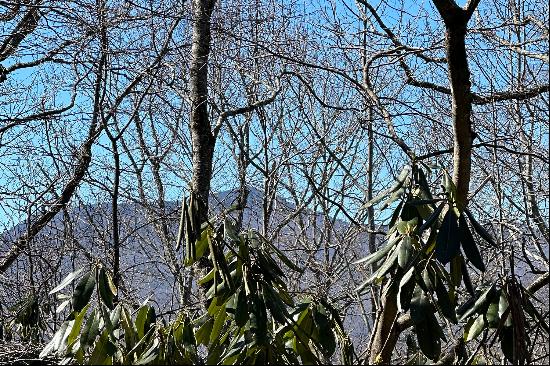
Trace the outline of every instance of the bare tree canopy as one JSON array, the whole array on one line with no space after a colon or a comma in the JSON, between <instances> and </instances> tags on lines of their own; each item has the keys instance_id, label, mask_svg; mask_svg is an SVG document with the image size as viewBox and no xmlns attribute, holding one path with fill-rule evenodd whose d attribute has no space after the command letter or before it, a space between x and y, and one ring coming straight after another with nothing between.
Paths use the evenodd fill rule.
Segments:
<instances>
[{"instance_id":1,"label":"bare tree canopy","mask_svg":"<svg viewBox=\"0 0 550 366\"><path fill-rule=\"evenodd\" d=\"M326 1L220 0L20 0L0 3L0 363L154 364L548 364L549 360L549 93L549 3L535 0Z\"/></svg>"}]
</instances>

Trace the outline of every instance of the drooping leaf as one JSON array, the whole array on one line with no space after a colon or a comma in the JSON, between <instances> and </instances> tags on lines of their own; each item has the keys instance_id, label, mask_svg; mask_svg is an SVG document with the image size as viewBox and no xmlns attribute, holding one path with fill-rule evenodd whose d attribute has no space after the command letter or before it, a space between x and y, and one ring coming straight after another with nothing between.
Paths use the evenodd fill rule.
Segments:
<instances>
[{"instance_id":1,"label":"drooping leaf","mask_svg":"<svg viewBox=\"0 0 550 366\"><path fill-rule=\"evenodd\" d=\"M182 199L182 204L180 213L180 217L176 242L176 250L178 250L181 248L182 240L183 242L186 215L187 209L185 196L183 200ZM186 249L186 258L189 254L187 248Z\"/></svg>"},{"instance_id":2,"label":"drooping leaf","mask_svg":"<svg viewBox=\"0 0 550 366\"><path fill-rule=\"evenodd\" d=\"M514 364L514 332L512 326L504 326L499 333L499 337L501 345L501 349L505 357L510 364Z\"/></svg>"},{"instance_id":3,"label":"drooping leaf","mask_svg":"<svg viewBox=\"0 0 550 366\"><path fill-rule=\"evenodd\" d=\"M457 217L451 209L449 209L444 218L437 237L436 242L435 254L437 259L443 264L447 264L452 258L456 257L459 252L459 238Z\"/></svg>"},{"instance_id":4,"label":"drooping leaf","mask_svg":"<svg viewBox=\"0 0 550 366\"><path fill-rule=\"evenodd\" d=\"M406 264L407 265L413 249L411 243L411 237L407 235L403 237L403 238L398 249L398 263L401 268L405 268Z\"/></svg>"},{"instance_id":5,"label":"drooping leaf","mask_svg":"<svg viewBox=\"0 0 550 366\"><path fill-rule=\"evenodd\" d=\"M407 202L407 203L411 205L417 206L432 205L436 203L440 202L444 199L414 199Z\"/></svg>"},{"instance_id":6,"label":"drooping leaf","mask_svg":"<svg viewBox=\"0 0 550 366\"><path fill-rule=\"evenodd\" d=\"M493 247L498 248L492 237L482 225L477 222L471 213L466 207L464 210L476 232L486 241L493 246Z\"/></svg>"},{"instance_id":7,"label":"drooping leaf","mask_svg":"<svg viewBox=\"0 0 550 366\"><path fill-rule=\"evenodd\" d=\"M451 260L450 269L450 278L451 282L454 286L458 288L460 286L462 279L462 269L463 271L461 259L458 257L456 257Z\"/></svg>"},{"instance_id":8,"label":"drooping leaf","mask_svg":"<svg viewBox=\"0 0 550 366\"><path fill-rule=\"evenodd\" d=\"M462 272L462 278L465 286L468 292L473 296L475 292L471 280L468 270L466 266L464 258L461 256L459 256L460 264L462 269L461 274Z\"/></svg>"},{"instance_id":9,"label":"drooping leaf","mask_svg":"<svg viewBox=\"0 0 550 366\"><path fill-rule=\"evenodd\" d=\"M479 315L475 320L471 321L470 326L465 328L464 338L465 342L468 342L476 338L482 332L485 327L485 323L483 315Z\"/></svg>"},{"instance_id":10,"label":"drooping leaf","mask_svg":"<svg viewBox=\"0 0 550 366\"><path fill-rule=\"evenodd\" d=\"M250 327L253 333L256 344L260 345L264 345L267 340L267 314L265 304L261 298L257 294L253 293L248 297L249 308L250 310Z\"/></svg>"},{"instance_id":11,"label":"drooping leaf","mask_svg":"<svg viewBox=\"0 0 550 366\"><path fill-rule=\"evenodd\" d=\"M64 301L57 307L55 312L57 313L61 313L67 306L68 305L71 303L71 299L68 299Z\"/></svg>"},{"instance_id":12,"label":"drooping leaf","mask_svg":"<svg viewBox=\"0 0 550 366\"><path fill-rule=\"evenodd\" d=\"M397 259L399 250L395 249L388 257L386 260L380 267L376 272L373 279L380 280L392 269Z\"/></svg>"},{"instance_id":13,"label":"drooping leaf","mask_svg":"<svg viewBox=\"0 0 550 366\"><path fill-rule=\"evenodd\" d=\"M248 303L247 305L246 294L244 289L240 288L238 292L237 299L235 314L235 322L238 327L241 327L245 325L249 318Z\"/></svg>"},{"instance_id":14,"label":"drooping leaf","mask_svg":"<svg viewBox=\"0 0 550 366\"><path fill-rule=\"evenodd\" d=\"M410 202L406 202L403 207L401 212L400 217L403 221L409 221L416 217L420 216L419 215L417 208L412 204Z\"/></svg>"},{"instance_id":15,"label":"drooping leaf","mask_svg":"<svg viewBox=\"0 0 550 366\"><path fill-rule=\"evenodd\" d=\"M390 254L376 272L370 277L358 286L355 290L356 292L360 293L370 284L375 281L380 281L393 267L397 259L398 253L399 251L396 249Z\"/></svg>"},{"instance_id":16,"label":"drooping leaf","mask_svg":"<svg viewBox=\"0 0 550 366\"><path fill-rule=\"evenodd\" d=\"M73 322L72 328L67 338L67 344L70 348L75 343L78 338L84 318L87 312L90 305L91 304L87 304L75 317L74 324Z\"/></svg>"},{"instance_id":17,"label":"drooping leaf","mask_svg":"<svg viewBox=\"0 0 550 366\"><path fill-rule=\"evenodd\" d=\"M548 324L543 315L539 312L530 299L532 295L522 287L522 297L523 301L522 304L525 312L538 322L541 328L545 330L547 334L550 334L550 328ZM511 321L510 323L507 325L511 325Z\"/></svg>"},{"instance_id":18,"label":"drooping leaf","mask_svg":"<svg viewBox=\"0 0 550 366\"><path fill-rule=\"evenodd\" d=\"M390 195L390 197L385 201L384 202L380 209L383 210L387 208L396 201L400 198L402 197L405 192L405 188L403 187L401 187Z\"/></svg>"},{"instance_id":19,"label":"drooping leaf","mask_svg":"<svg viewBox=\"0 0 550 366\"><path fill-rule=\"evenodd\" d=\"M139 308L135 321L135 325L139 339L143 338L144 336L149 330L156 319L155 311L154 308L148 305L144 305Z\"/></svg>"},{"instance_id":20,"label":"drooping leaf","mask_svg":"<svg viewBox=\"0 0 550 366\"><path fill-rule=\"evenodd\" d=\"M80 268L80 269L68 274L56 287L49 292L49 296L63 289L73 281L82 272L84 268Z\"/></svg>"},{"instance_id":21,"label":"drooping leaf","mask_svg":"<svg viewBox=\"0 0 550 366\"><path fill-rule=\"evenodd\" d=\"M111 357L115 354L116 350L116 346L110 342L109 337L109 330L105 329L96 343L91 355L89 359L89 364L98 365L111 364Z\"/></svg>"},{"instance_id":22,"label":"drooping leaf","mask_svg":"<svg viewBox=\"0 0 550 366\"><path fill-rule=\"evenodd\" d=\"M431 331L432 334L437 336L442 340L446 342L447 340L444 333L442 328L436 316L434 311L433 311L429 313L428 312L427 317Z\"/></svg>"},{"instance_id":23,"label":"drooping leaf","mask_svg":"<svg viewBox=\"0 0 550 366\"><path fill-rule=\"evenodd\" d=\"M412 297L415 287L416 283L414 273L414 267L411 267L408 271L402 278L399 284L398 301L398 310L404 312L409 310Z\"/></svg>"},{"instance_id":24,"label":"drooping leaf","mask_svg":"<svg viewBox=\"0 0 550 366\"><path fill-rule=\"evenodd\" d=\"M313 308L312 315L313 315L313 319L318 336L317 342L321 345L321 349L326 357L331 357L334 353L336 349L336 340L333 332L331 328L330 321L323 308L320 304L317 307Z\"/></svg>"},{"instance_id":25,"label":"drooping leaf","mask_svg":"<svg viewBox=\"0 0 550 366\"><path fill-rule=\"evenodd\" d=\"M210 335L210 341L209 339L210 344L213 344L216 340L221 338L221 336L220 332L222 328L225 323L225 321L227 314L225 310L225 305L222 305L214 318L215 319L212 328Z\"/></svg>"},{"instance_id":26,"label":"drooping leaf","mask_svg":"<svg viewBox=\"0 0 550 366\"><path fill-rule=\"evenodd\" d=\"M143 352L135 363L135 365L145 365L149 364L155 360L159 355L159 346L160 342L158 338L154 338L153 343L152 345Z\"/></svg>"},{"instance_id":27,"label":"drooping leaf","mask_svg":"<svg viewBox=\"0 0 550 366\"><path fill-rule=\"evenodd\" d=\"M44 358L53 353L59 350L70 331L70 322L66 321L61 324L60 327L51 340L44 348L40 353L39 358Z\"/></svg>"},{"instance_id":28,"label":"drooping leaf","mask_svg":"<svg viewBox=\"0 0 550 366\"><path fill-rule=\"evenodd\" d=\"M83 276L73 292L72 300L73 310L75 312L80 312L89 302L93 292L95 286L96 280L96 270L95 268Z\"/></svg>"},{"instance_id":29,"label":"drooping leaf","mask_svg":"<svg viewBox=\"0 0 550 366\"><path fill-rule=\"evenodd\" d=\"M138 340L138 333L134 323L132 320L131 315L127 308L124 307L121 312L122 320L122 326L124 330L124 336L126 349L129 350L134 347Z\"/></svg>"},{"instance_id":30,"label":"drooping leaf","mask_svg":"<svg viewBox=\"0 0 550 366\"><path fill-rule=\"evenodd\" d=\"M270 286L266 284L266 285L262 286L262 290L266 306L270 310L271 314L276 321L282 324L284 324L289 316L288 312L285 305L282 300L274 290Z\"/></svg>"},{"instance_id":31,"label":"drooping leaf","mask_svg":"<svg viewBox=\"0 0 550 366\"><path fill-rule=\"evenodd\" d=\"M100 296L106 306L110 309L114 309L113 299L115 295L112 291L111 287L109 283L108 275L103 267L100 267L98 274L98 288Z\"/></svg>"},{"instance_id":32,"label":"drooping leaf","mask_svg":"<svg viewBox=\"0 0 550 366\"><path fill-rule=\"evenodd\" d=\"M509 304L507 300L506 295L504 291L501 291L499 299L499 309L498 313L499 317L502 317L505 312L508 308Z\"/></svg>"},{"instance_id":33,"label":"drooping leaf","mask_svg":"<svg viewBox=\"0 0 550 366\"><path fill-rule=\"evenodd\" d=\"M268 240L264 240L268 245L270 249L274 251L278 258L289 268L301 274L304 270L295 264L280 250Z\"/></svg>"},{"instance_id":34,"label":"drooping leaf","mask_svg":"<svg viewBox=\"0 0 550 366\"><path fill-rule=\"evenodd\" d=\"M422 232L433 225L439 217L442 211L446 204L446 202L441 202L433 212L426 220L423 225L422 224L418 231Z\"/></svg>"},{"instance_id":35,"label":"drooping leaf","mask_svg":"<svg viewBox=\"0 0 550 366\"><path fill-rule=\"evenodd\" d=\"M412 299L410 303L410 310L411 318L414 324L418 324L426 322L428 312L429 313L433 313L429 300L421 288L417 286L414 291Z\"/></svg>"},{"instance_id":36,"label":"drooping leaf","mask_svg":"<svg viewBox=\"0 0 550 366\"><path fill-rule=\"evenodd\" d=\"M446 288L442 280L438 280L436 284L435 288L437 295L438 304L442 314L453 323L457 325L457 318L455 308L450 298Z\"/></svg>"},{"instance_id":37,"label":"drooping leaf","mask_svg":"<svg viewBox=\"0 0 550 366\"><path fill-rule=\"evenodd\" d=\"M80 337L80 344L82 349L85 350L94 343L95 339L100 332L99 326L101 321L100 315L95 308L91 313L87 320Z\"/></svg>"},{"instance_id":38,"label":"drooping leaf","mask_svg":"<svg viewBox=\"0 0 550 366\"><path fill-rule=\"evenodd\" d=\"M394 193L400 189L404 184L408 175L410 170L408 166L405 166L398 177L394 185L388 189L383 191L365 204L365 209L380 202L390 193Z\"/></svg>"},{"instance_id":39,"label":"drooping leaf","mask_svg":"<svg viewBox=\"0 0 550 366\"><path fill-rule=\"evenodd\" d=\"M485 266L481 257L480 253L473 237L468 227L464 214L462 214L459 219L459 232L460 240L464 253L473 265L481 271L485 273Z\"/></svg>"},{"instance_id":40,"label":"drooping leaf","mask_svg":"<svg viewBox=\"0 0 550 366\"><path fill-rule=\"evenodd\" d=\"M464 313L460 316L459 320L463 320L472 314L476 312L480 312L482 313L486 311L489 304L492 301L495 294L495 286L493 285L485 290L475 301L469 309L465 309Z\"/></svg>"},{"instance_id":41,"label":"drooping leaf","mask_svg":"<svg viewBox=\"0 0 550 366\"><path fill-rule=\"evenodd\" d=\"M208 248L208 238L212 233L212 228L213 227L209 226L203 230L202 231L198 240L196 240L195 248L196 254L196 258L200 258L203 257Z\"/></svg>"},{"instance_id":42,"label":"drooping leaf","mask_svg":"<svg viewBox=\"0 0 550 366\"><path fill-rule=\"evenodd\" d=\"M427 357L432 360L437 360L441 352L441 343L440 338L433 333L430 324L427 320L417 324L414 327L417 338L418 344L423 354Z\"/></svg>"},{"instance_id":43,"label":"drooping leaf","mask_svg":"<svg viewBox=\"0 0 550 366\"><path fill-rule=\"evenodd\" d=\"M446 170L443 172L442 181L442 185L444 188L449 197L452 201L456 200L456 195L457 195L456 191L456 187L453 181L449 175Z\"/></svg>"},{"instance_id":44,"label":"drooping leaf","mask_svg":"<svg viewBox=\"0 0 550 366\"><path fill-rule=\"evenodd\" d=\"M507 312L509 305L506 295L506 293L502 289L500 294L499 301L499 306L498 315L501 320L506 313L505 327L506 326L511 326L512 324L512 319L511 315L509 311Z\"/></svg>"},{"instance_id":45,"label":"drooping leaf","mask_svg":"<svg viewBox=\"0 0 550 366\"><path fill-rule=\"evenodd\" d=\"M198 344L202 344L206 346L209 344L210 336L214 322L214 318L209 318L206 322L201 325L197 331L196 330L195 336L197 343Z\"/></svg>"},{"instance_id":46,"label":"drooping leaf","mask_svg":"<svg viewBox=\"0 0 550 366\"><path fill-rule=\"evenodd\" d=\"M367 256L363 258L353 262L353 264L360 264L369 265L378 261L384 257L402 238L399 234L389 241L385 246L374 253L372 253Z\"/></svg>"},{"instance_id":47,"label":"drooping leaf","mask_svg":"<svg viewBox=\"0 0 550 366\"><path fill-rule=\"evenodd\" d=\"M398 232L403 235L413 233L416 226L417 226L418 222L418 217L414 217L414 218L408 221L405 221L401 220L397 223L396 227Z\"/></svg>"},{"instance_id":48,"label":"drooping leaf","mask_svg":"<svg viewBox=\"0 0 550 366\"><path fill-rule=\"evenodd\" d=\"M420 189L421 187L422 192L426 197L429 201L433 199L428 182L424 173L423 171L424 170L419 167L417 170L418 174L418 179L417 179Z\"/></svg>"},{"instance_id":49,"label":"drooping leaf","mask_svg":"<svg viewBox=\"0 0 550 366\"><path fill-rule=\"evenodd\" d=\"M401 210L404 204L404 201L400 201L398 205L394 211L391 218L390 223L388 224L388 228L393 229L397 221L400 217Z\"/></svg>"},{"instance_id":50,"label":"drooping leaf","mask_svg":"<svg viewBox=\"0 0 550 366\"><path fill-rule=\"evenodd\" d=\"M487 322L489 327L493 328L497 328L500 320L498 315L499 311L499 304L496 300L489 305L486 315Z\"/></svg>"},{"instance_id":51,"label":"drooping leaf","mask_svg":"<svg viewBox=\"0 0 550 366\"><path fill-rule=\"evenodd\" d=\"M216 269L212 269L202 278L196 283L199 285L203 285L213 280L216 273Z\"/></svg>"},{"instance_id":52,"label":"drooping leaf","mask_svg":"<svg viewBox=\"0 0 550 366\"><path fill-rule=\"evenodd\" d=\"M431 274L430 273L429 267L427 267L422 270L422 278L425 288L430 292L432 292L434 289L435 288L433 283Z\"/></svg>"}]
</instances>

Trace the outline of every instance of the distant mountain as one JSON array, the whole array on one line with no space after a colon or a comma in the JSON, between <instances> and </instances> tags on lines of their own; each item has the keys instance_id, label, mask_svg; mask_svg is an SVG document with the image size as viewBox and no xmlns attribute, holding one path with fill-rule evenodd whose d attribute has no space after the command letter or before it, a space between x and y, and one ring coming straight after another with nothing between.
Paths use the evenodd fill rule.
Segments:
<instances>
[{"instance_id":1,"label":"distant mountain","mask_svg":"<svg viewBox=\"0 0 550 366\"><path fill-rule=\"evenodd\" d=\"M164 213L159 209L149 210L138 203L124 202L119 203L119 214L121 249L121 271L124 275L127 291L140 301L151 295L161 308L168 307L178 298L174 290L174 278L166 263L164 249L155 226L155 221L163 217L168 224L168 231L174 239L178 230L180 202L166 201ZM69 217L61 212L38 234L31 244L34 266L33 270L35 283L49 282L50 286L76 268L89 265L90 260L110 258L112 252L111 243L112 223L110 202L72 207L68 210ZM263 192L253 187L248 187L249 192L246 207L243 213L243 227L259 229L263 221L262 206ZM210 195L210 207L213 214L218 214L237 202L238 190L229 190ZM275 201L271 222L272 227L276 226L295 210L295 205L278 196ZM305 235L313 237L321 232L323 216L306 210L298 216L307 226ZM26 231L26 223L21 223L0 235L0 252L7 251L15 239ZM300 230L294 217L281 232L277 243L283 247L294 245L293 241ZM22 255L8 272L15 277L21 276L21 269L28 267L28 255ZM297 261L306 261L309 254L305 249L303 253L293 252L293 259ZM335 230L347 227L348 223L338 220L333 225ZM59 268L56 274L51 272L53 268ZM321 257L320 253L313 253L314 257ZM334 254L334 248L330 248L330 253Z\"/></svg>"}]
</instances>

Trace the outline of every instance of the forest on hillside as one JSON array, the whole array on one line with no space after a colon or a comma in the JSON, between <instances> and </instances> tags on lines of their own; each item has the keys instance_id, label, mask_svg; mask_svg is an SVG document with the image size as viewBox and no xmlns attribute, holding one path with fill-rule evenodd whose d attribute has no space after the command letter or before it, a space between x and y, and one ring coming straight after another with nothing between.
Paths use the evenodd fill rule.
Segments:
<instances>
[{"instance_id":1,"label":"forest on hillside","mask_svg":"<svg viewBox=\"0 0 550 366\"><path fill-rule=\"evenodd\" d=\"M546 364L550 363L549 246L549 126L549 3L537 0L12 0L0 1L0 343L0 364L136 364L140 365L327 364Z\"/></svg>"}]
</instances>

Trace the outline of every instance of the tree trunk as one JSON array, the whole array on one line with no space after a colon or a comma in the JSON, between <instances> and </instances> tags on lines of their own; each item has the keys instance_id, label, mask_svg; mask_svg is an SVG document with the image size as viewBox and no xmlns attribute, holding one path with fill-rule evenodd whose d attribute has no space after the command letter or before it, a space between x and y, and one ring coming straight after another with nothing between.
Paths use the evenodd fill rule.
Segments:
<instances>
[{"instance_id":1,"label":"tree trunk","mask_svg":"<svg viewBox=\"0 0 550 366\"><path fill-rule=\"evenodd\" d=\"M192 42L190 68L190 89L191 111L190 119L192 146L192 172L191 191L200 202L199 219L201 223L208 219L208 202L213 166L213 156L216 139L212 131L208 109L208 63L211 41L211 17L216 0L193 0L192 7L192 19L193 23L192 34ZM198 260L198 280L206 275L212 268L212 264L207 258L203 257ZM204 297L212 282L207 282L200 286L203 305L208 309L209 301Z\"/></svg>"},{"instance_id":2,"label":"tree trunk","mask_svg":"<svg viewBox=\"0 0 550 366\"><path fill-rule=\"evenodd\" d=\"M447 61L452 101L452 114L454 138L453 167L453 180L457 189L456 201L460 209L466 207L471 173L471 157L473 137L471 119L472 104L470 74L468 66L465 42L468 22L480 0L468 1L465 9L461 8L452 0L433 0L436 7L444 22L446 30L446 46ZM370 353L369 363L391 364L391 357L399 336L401 328L396 326L397 314L397 291L390 288L384 295L382 301L382 309L376 322ZM399 278L393 278L393 283L399 283Z\"/></svg>"},{"instance_id":3,"label":"tree trunk","mask_svg":"<svg viewBox=\"0 0 550 366\"><path fill-rule=\"evenodd\" d=\"M201 221L207 220L208 199L212 174L213 155L215 143L215 138L212 132L208 111L208 59L210 51L211 38L210 25L212 12L216 0L194 0L192 8L193 25L190 70L190 88L191 114L190 118L192 141L192 172L191 191L202 201L204 210L200 213Z\"/></svg>"},{"instance_id":4,"label":"tree trunk","mask_svg":"<svg viewBox=\"0 0 550 366\"><path fill-rule=\"evenodd\" d=\"M454 135L453 168L453 181L457 189L456 201L460 209L466 207L471 173L471 157L473 136L471 120L472 104L470 74L468 67L465 40L467 25L471 13L455 5L447 9L437 4L445 1L434 1L446 25L446 46L447 62L452 95L452 115Z\"/></svg>"}]
</instances>

